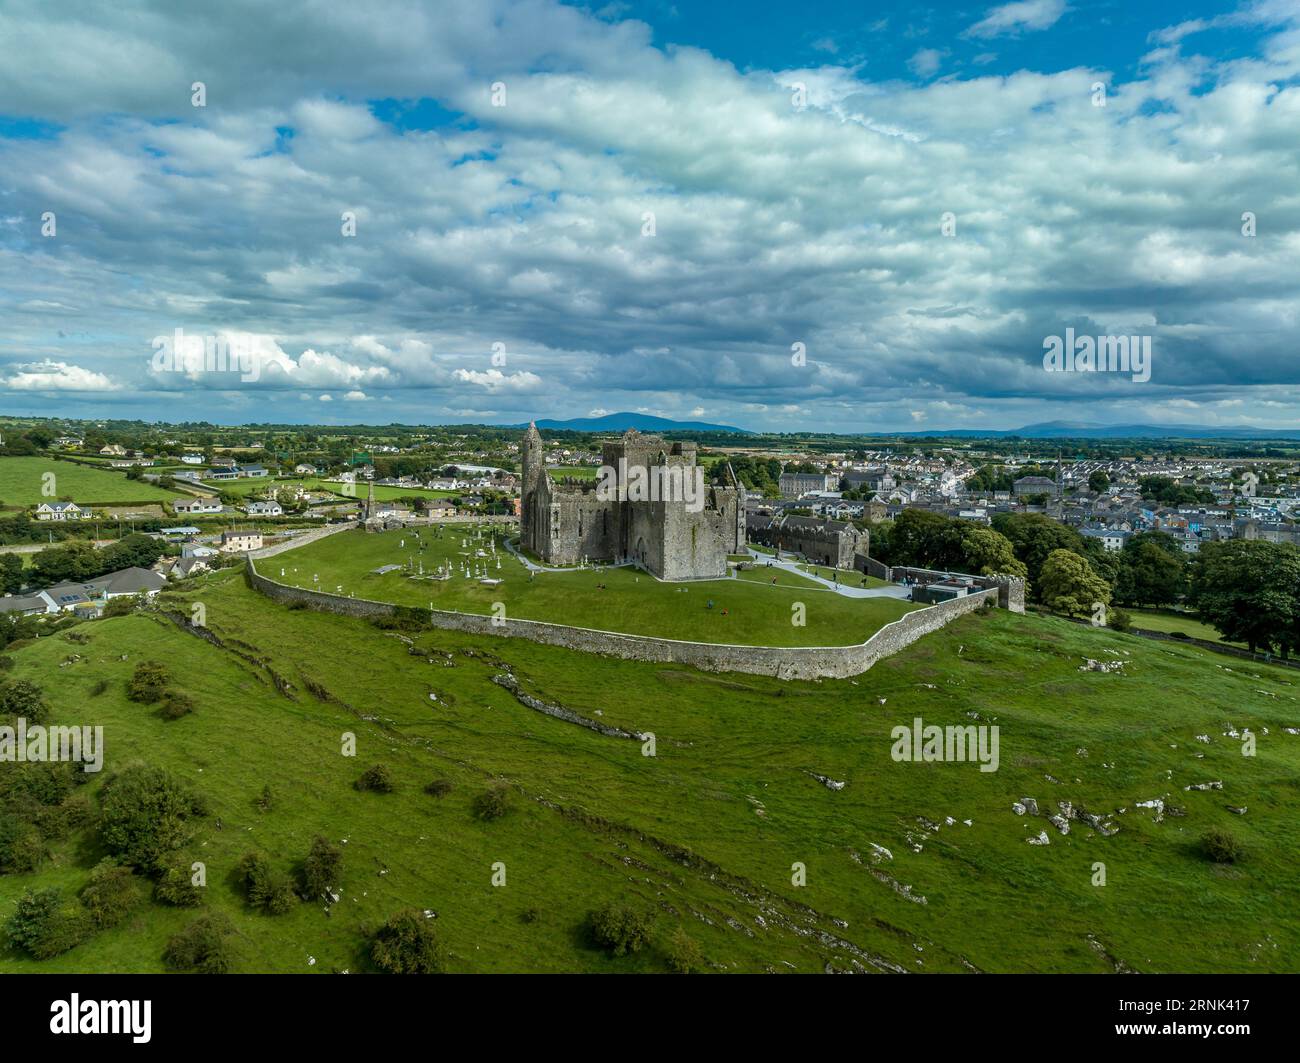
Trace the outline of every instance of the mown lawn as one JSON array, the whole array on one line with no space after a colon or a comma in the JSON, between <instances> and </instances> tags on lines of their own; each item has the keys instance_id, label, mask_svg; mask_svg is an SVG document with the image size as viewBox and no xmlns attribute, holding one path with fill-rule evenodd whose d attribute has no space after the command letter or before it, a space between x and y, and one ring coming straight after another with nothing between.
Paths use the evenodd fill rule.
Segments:
<instances>
[{"instance_id":1,"label":"mown lawn","mask_svg":"<svg viewBox=\"0 0 1300 1063\"><path fill-rule=\"evenodd\" d=\"M400 530L377 534L354 531L340 533L258 566L262 574L289 584L407 606L491 614L495 603L503 603L507 617L556 622L597 629L696 641L761 645L842 645L858 643L915 606L893 599L847 599L805 580L802 587L728 578L667 584L629 568L530 573L499 545L493 557L489 538L477 539L478 530L461 525L446 525L432 529ZM503 580L494 586L463 575L460 564L487 565L487 578ZM410 577L422 565L426 575L450 561L454 575L447 581ZM393 563L411 568L377 575L374 570ZM804 626L793 624L800 603L803 607Z\"/></svg>"},{"instance_id":2,"label":"mown lawn","mask_svg":"<svg viewBox=\"0 0 1300 1063\"><path fill-rule=\"evenodd\" d=\"M684 926L715 971L821 972L879 960L914 971L1250 971L1300 970L1300 735L1300 688L1293 673L1054 619L997 612L967 616L853 680L802 683L613 660L510 639L475 638L444 631L388 633L368 622L274 605L225 572L180 597L204 603L214 646L158 616L140 615L82 625L88 646L55 636L13 651L13 675L42 683L61 721L103 724L110 772L137 758L168 766L212 801L188 851L209 866L208 904L235 918L239 971L366 971L364 940L376 923L401 906L433 910L456 971L664 971L667 934ZM249 913L228 878L241 853L259 846L287 869L318 832L345 846L343 897L329 916L314 902L279 917ZM0 971L159 970L163 944L192 914L148 905L127 923L43 964L0 951ZM974 764L893 761L891 730L919 716L930 723L998 725L999 770L982 774ZM586 911L614 898L657 913L651 946L619 960L593 949L583 930ZM79 888L100 853L93 828L54 847L54 858L37 874L0 876L0 919L28 886ZM127 676L146 657L165 662L198 709L171 724L123 696ZM655 733L655 757L643 756L641 742L605 736L531 710L490 680L508 670L528 693L612 726ZM1011 803L1027 795L1050 813L1059 799L1110 817L1120 832L1105 838L1077 819L1065 836L1043 816L1015 816ZM1246 847L1241 863L1215 866L1199 853L1197 839L1208 826L1229 829ZM510 781L515 807L494 823L474 819L470 802L493 777ZM357 793L352 781L373 762L387 763L398 782L393 795ZM1079 671L1085 658L1125 661L1121 674ZM421 792L431 778L451 779L453 792L439 801ZM340 755L343 732L357 735L358 757ZM254 807L265 783L276 796L270 813ZM1255 733L1256 756L1226 731ZM491 887L492 864L507 866L507 885ZM1137 804L1157 797L1168 805L1164 818ZM806 865L806 886L791 885L793 863ZM808 773L847 782L832 792ZM1184 789L1213 779L1223 790ZM1051 844L1026 845L1041 829ZM890 851L873 864L872 844Z\"/></svg>"}]
</instances>

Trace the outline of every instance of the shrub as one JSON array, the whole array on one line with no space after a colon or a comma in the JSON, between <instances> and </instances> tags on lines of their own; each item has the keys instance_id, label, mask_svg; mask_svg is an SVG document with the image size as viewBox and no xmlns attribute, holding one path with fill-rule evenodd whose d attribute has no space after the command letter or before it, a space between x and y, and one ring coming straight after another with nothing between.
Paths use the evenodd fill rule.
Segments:
<instances>
[{"instance_id":1,"label":"shrub","mask_svg":"<svg viewBox=\"0 0 1300 1063\"><path fill-rule=\"evenodd\" d=\"M688 935L683 927L678 926L669 938L665 954L669 968L676 973L686 974L699 972L703 967L703 958L698 943Z\"/></svg>"},{"instance_id":2,"label":"shrub","mask_svg":"<svg viewBox=\"0 0 1300 1063\"><path fill-rule=\"evenodd\" d=\"M11 656L5 654L0 656L0 671L11 671L15 664L15 659Z\"/></svg>"},{"instance_id":3,"label":"shrub","mask_svg":"<svg viewBox=\"0 0 1300 1063\"><path fill-rule=\"evenodd\" d=\"M1210 828L1202 835L1200 842L1203 853L1216 863L1225 864L1239 862L1244 857L1244 848L1238 839L1229 832L1220 828Z\"/></svg>"},{"instance_id":4,"label":"shrub","mask_svg":"<svg viewBox=\"0 0 1300 1063\"><path fill-rule=\"evenodd\" d=\"M262 792L256 800L256 805L259 810L263 812L269 812L273 809L274 799L273 794L268 784L263 787Z\"/></svg>"},{"instance_id":5,"label":"shrub","mask_svg":"<svg viewBox=\"0 0 1300 1063\"><path fill-rule=\"evenodd\" d=\"M435 929L429 920L417 909L406 909L392 916L373 937L371 944L371 956L376 966L386 973L403 974L441 973L445 969L446 953Z\"/></svg>"},{"instance_id":6,"label":"shrub","mask_svg":"<svg viewBox=\"0 0 1300 1063\"><path fill-rule=\"evenodd\" d=\"M161 700L160 713L164 719L172 720L180 718L194 712L194 703L188 695L174 690L167 690Z\"/></svg>"},{"instance_id":7,"label":"shrub","mask_svg":"<svg viewBox=\"0 0 1300 1063\"><path fill-rule=\"evenodd\" d=\"M37 870L46 857L46 851L40 831L31 824L7 813L0 816L0 873L27 873Z\"/></svg>"},{"instance_id":8,"label":"shrub","mask_svg":"<svg viewBox=\"0 0 1300 1063\"><path fill-rule=\"evenodd\" d=\"M41 762L29 762L17 765L7 765L0 775L0 796L7 805L33 812L40 806L57 806L71 792L73 772L67 763L45 761Z\"/></svg>"},{"instance_id":9,"label":"shrub","mask_svg":"<svg viewBox=\"0 0 1300 1063\"><path fill-rule=\"evenodd\" d=\"M375 764L366 769L354 785L357 790L387 793L392 792L393 786L389 770L385 764Z\"/></svg>"},{"instance_id":10,"label":"shrub","mask_svg":"<svg viewBox=\"0 0 1300 1063\"><path fill-rule=\"evenodd\" d=\"M489 821L501 818L510 810L510 790L505 784L496 784L474 798L473 811L475 816L480 819Z\"/></svg>"},{"instance_id":11,"label":"shrub","mask_svg":"<svg viewBox=\"0 0 1300 1063\"><path fill-rule=\"evenodd\" d=\"M30 724L42 724L47 720L49 713L42 688L29 680L19 679L8 682L0 688L0 714L23 718Z\"/></svg>"},{"instance_id":12,"label":"shrub","mask_svg":"<svg viewBox=\"0 0 1300 1063\"><path fill-rule=\"evenodd\" d=\"M640 912L626 905L611 903L589 914L589 925L594 941L600 946L608 950L615 956L638 951L647 940L654 921L653 913Z\"/></svg>"},{"instance_id":13,"label":"shrub","mask_svg":"<svg viewBox=\"0 0 1300 1063\"><path fill-rule=\"evenodd\" d=\"M90 918L84 911L64 906L61 893L56 887L34 891L29 890L18 901L15 912L6 926L7 935L12 945L37 959L45 959L67 952L86 939L92 932Z\"/></svg>"},{"instance_id":14,"label":"shrub","mask_svg":"<svg viewBox=\"0 0 1300 1063\"><path fill-rule=\"evenodd\" d=\"M520 916L521 921L526 924L532 924L538 921L540 917L540 913L538 909L534 907L530 907L522 912Z\"/></svg>"},{"instance_id":15,"label":"shrub","mask_svg":"<svg viewBox=\"0 0 1300 1063\"><path fill-rule=\"evenodd\" d=\"M101 616L107 618L131 614L145 600L143 595L123 595L110 599L105 606Z\"/></svg>"},{"instance_id":16,"label":"shrub","mask_svg":"<svg viewBox=\"0 0 1300 1063\"><path fill-rule=\"evenodd\" d=\"M203 813L203 804L191 791L163 769L137 764L129 767L109 780L102 789L101 832L107 851L123 858L128 863L148 871L159 869L171 854L189 839L189 819Z\"/></svg>"},{"instance_id":17,"label":"shrub","mask_svg":"<svg viewBox=\"0 0 1300 1063\"><path fill-rule=\"evenodd\" d=\"M192 871L189 862L177 861L164 868L155 885L154 898L161 903L176 907L197 907L203 903L203 889L194 884Z\"/></svg>"},{"instance_id":18,"label":"shrub","mask_svg":"<svg viewBox=\"0 0 1300 1063\"><path fill-rule=\"evenodd\" d=\"M148 704L157 703L162 697L169 681L168 673L162 665L156 662L146 661L138 663L127 686L127 695L130 700Z\"/></svg>"},{"instance_id":19,"label":"shrub","mask_svg":"<svg viewBox=\"0 0 1300 1063\"><path fill-rule=\"evenodd\" d=\"M237 876L245 891L250 905L269 914L283 914L293 907L295 900L288 875L273 868L267 856L261 853L249 853L242 858L237 869Z\"/></svg>"},{"instance_id":20,"label":"shrub","mask_svg":"<svg viewBox=\"0 0 1300 1063\"><path fill-rule=\"evenodd\" d=\"M303 894L311 899L323 896L327 890L338 885L342 879L343 854L340 849L321 836L316 836L303 866Z\"/></svg>"},{"instance_id":21,"label":"shrub","mask_svg":"<svg viewBox=\"0 0 1300 1063\"><path fill-rule=\"evenodd\" d=\"M453 791L453 785L449 779L436 779L425 786L424 793L438 798L442 798Z\"/></svg>"},{"instance_id":22,"label":"shrub","mask_svg":"<svg viewBox=\"0 0 1300 1063\"><path fill-rule=\"evenodd\" d=\"M173 970L210 974L223 974L229 971L231 964L231 954L228 939L234 931L229 918L222 913L216 912L198 918L169 940L163 954L164 963Z\"/></svg>"},{"instance_id":23,"label":"shrub","mask_svg":"<svg viewBox=\"0 0 1300 1063\"><path fill-rule=\"evenodd\" d=\"M105 929L119 924L143 900L144 892L141 884L129 867L117 865L111 860L103 860L91 871L90 880L80 893L80 899L97 929Z\"/></svg>"},{"instance_id":24,"label":"shrub","mask_svg":"<svg viewBox=\"0 0 1300 1063\"><path fill-rule=\"evenodd\" d=\"M72 831L85 826L94 820L95 813L89 797L83 793L74 793L65 798L59 805L40 809L35 818L35 824L44 837L51 839L63 839Z\"/></svg>"},{"instance_id":25,"label":"shrub","mask_svg":"<svg viewBox=\"0 0 1300 1063\"><path fill-rule=\"evenodd\" d=\"M1124 610L1116 609L1110 611L1108 622L1109 626L1114 630L1121 632L1128 632L1132 630L1132 618L1131 614Z\"/></svg>"},{"instance_id":26,"label":"shrub","mask_svg":"<svg viewBox=\"0 0 1300 1063\"><path fill-rule=\"evenodd\" d=\"M108 682L104 679L98 679L92 686L90 693L90 697L97 697L105 693L108 688Z\"/></svg>"}]
</instances>

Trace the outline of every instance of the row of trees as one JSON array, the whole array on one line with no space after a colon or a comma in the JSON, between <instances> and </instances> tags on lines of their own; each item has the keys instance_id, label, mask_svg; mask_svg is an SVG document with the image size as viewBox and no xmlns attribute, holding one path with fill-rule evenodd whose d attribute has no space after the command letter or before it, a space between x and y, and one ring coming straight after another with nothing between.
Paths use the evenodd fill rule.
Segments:
<instances>
[{"instance_id":1,"label":"row of trees","mask_svg":"<svg viewBox=\"0 0 1300 1063\"><path fill-rule=\"evenodd\" d=\"M162 542L143 533L132 533L115 543L101 549L86 541L74 541L43 550L34 555L31 568L30 581L33 585L44 586L69 580L82 581L95 578L106 573L134 566L147 568L156 562L167 550Z\"/></svg>"},{"instance_id":2,"label":"row of trees","mask_svg":"<svg viewBox=\"0 0 1300 1063\"><path fill-rule=\"evenodd\" d=\"M1206 542L1190 560L1175 539L1158 530L1131 535L1120 552L1108 552L1097 542L1039 513L998 514L991 529L924 510L906 510L894 521L872 526L872 555L887 563L991 575L1012 575L1027 578L1030 599L1069 616L1096 614L1098 604L1143 607L1190 606L1226 640L1286 656L1300 651L1300 549L1292 544L1250 540Z\"/></svg>"}]
</instances>

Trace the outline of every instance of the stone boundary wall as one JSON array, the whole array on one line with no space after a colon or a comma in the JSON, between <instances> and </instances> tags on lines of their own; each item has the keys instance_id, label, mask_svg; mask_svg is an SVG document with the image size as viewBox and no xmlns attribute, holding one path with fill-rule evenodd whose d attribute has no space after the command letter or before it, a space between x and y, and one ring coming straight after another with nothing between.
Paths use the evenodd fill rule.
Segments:
<instances>
[{"instance_id":1,"label":"stone boundary wall","mask_svg":"<svg viewBox=\"0 0 1300 1063\"><path fill-rule=\"evenodd\" d=\"M403 520L403 524L409 527L435 526L441 524L493 524L500 523L510 525L518 525L520 518L512 514L488 515L464 514L458 514L454 516L413 516Z\"/></svg>"},{"instance_id":2,"label":"stone boundary wall","mask_svg":"<svg viewBox=\"0 0 1300 1063\"><path fill-rule=\"evenodd\" d=\"M913 581L938 581L955 577L969 580L986 589L995 588L999 591L998 598L999 606L1013 612L1021 613L1025 612L1025 581L1019 577L1003 576L989 577L903 566L897 566L885 570L890 574L885 577L893 583L910 577Z\"/></svg>"},{"instance_id":3,"label":"stone boundary wall","mask_svg":"<svg viewBox=\"0 0 1300 1063\"><path fill-rule=\"evenodd\" d=\"M340 524L322 526L290 538L284 542L278 543L255 551L251 551L246 555L250 560L254 558L270 558L290 549L311 543L339 532L356 528L358 523L354 521Z\"/></svg>"},{"instance_id":4,"label":"stone boundary wall","mask_svg":"<svg viewBox=\"0 0 1300 1063\"><path fill-rule=\"evenodd\" d=\"M625 659L657 663L687 664L711 672L738 672L790 679L845 678L856 676L925 635L988 602L997 605L1000 590L996 586L909 613L881 628L862 644L833 647L773 647L701 643L618 633L531 620L507 619L442 610L413 610L435 627L472 634L523 638L542 644ZM303 603L309 608L354 617L371 618L398 614L397 605L286 586L257 572L253 555L248 556L245 574L250 587L281 603Z\"/></svg>"},{"instance_id":5,"label":"stone boundary wall","mask_svg":"<svg viewBox=\"0 0 1300 1063\"><path fill-rule=\"evenodd\" d=\"M867 555L861 554L855 554L854 561L854 569L876 578L890 581L890 568L878 560Z\"/></svg>"}]
</instances>

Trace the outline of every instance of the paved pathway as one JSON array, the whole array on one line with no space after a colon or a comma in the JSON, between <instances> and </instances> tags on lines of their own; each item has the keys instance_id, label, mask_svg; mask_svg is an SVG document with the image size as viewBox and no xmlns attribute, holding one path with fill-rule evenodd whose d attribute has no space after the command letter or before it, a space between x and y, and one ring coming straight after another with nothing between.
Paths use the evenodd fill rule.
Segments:
<instances>
[{"instance_id":1,"label":"paved pathway","mask_svg":"<svg viewBox=\"0 0 1300 1063\"><path fill-rule=\"evenodd\" d=\"M844 596L857 598L888 597L905 600L911 592L911 588L902 585L892 584L885 587L870 587L852 586L843 581L839 583L800 569L800 563L787 560L777 560L772 556L759 553L750 548L747 550L759 569L767 567L769 563L772 568L792 573ZM844 575L846 580L852 580L857 573Z\"/></svg>"}]
</instances>

